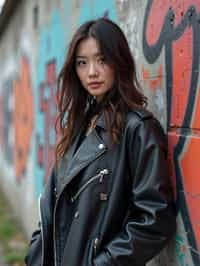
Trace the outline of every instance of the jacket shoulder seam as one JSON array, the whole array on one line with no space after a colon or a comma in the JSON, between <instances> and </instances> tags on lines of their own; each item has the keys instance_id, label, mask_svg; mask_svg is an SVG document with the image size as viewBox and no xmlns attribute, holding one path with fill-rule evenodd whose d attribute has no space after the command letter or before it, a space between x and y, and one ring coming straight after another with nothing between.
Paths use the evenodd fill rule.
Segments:
<instances>
[{"instance_id":1,"label":"jacket shoulder seam","mask_svg":"<svg viewBox=\"0 0 200 266\"><path fill-rule=\"evenodd\" d=\"M149 119L150 118L154 118L153 114L151 112L144 110L134 110L133 113L135 113L140 119L141 120Z\"/></svg>"}]
</instances>

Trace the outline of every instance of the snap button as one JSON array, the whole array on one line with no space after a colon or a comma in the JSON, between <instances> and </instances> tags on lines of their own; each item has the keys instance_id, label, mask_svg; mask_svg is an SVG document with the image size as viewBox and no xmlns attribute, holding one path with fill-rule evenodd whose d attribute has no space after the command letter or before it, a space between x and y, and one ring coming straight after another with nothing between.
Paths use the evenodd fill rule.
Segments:
<instances>
[{"instance_id":1,"label":"snap button","mask_svg":"<svg viewBox=\"0 0 200 266\"><path fill-rule=\"evenodd\" d=\"M108 199L108 195L105 193L100 193L100 200L103 201L107 201Z\"/></svg>"},{"instance_id":2,"label":"snap button","mask_svg":"<svg viewBox=\"0 0 200 266\"><path fill-rule=\"evenodd\" d=\"M79 216L79 212L77 210L74 215L74 219L75 217L77 219Z\"/></svg>"},{"instance_id":3,"label":"snap button","mask_svg":"<svg viewBox=\"0 0 200 266\"><path fill-rule=\"evenodd\" d=\"M98 148L99 146L99 149L103 149L104 148L104 144L100 143L102 144L99 144Z\"/></svg>"},{"instance_id":4,"label":"snap button","mask_svg":"<svg viewBox=\"0 0 200 266\"><path fill-rule=\"evenodd\" d=\"M55 186L54 191L55 197L57 197L57 190Z\"/></svg>"}]
</instances>

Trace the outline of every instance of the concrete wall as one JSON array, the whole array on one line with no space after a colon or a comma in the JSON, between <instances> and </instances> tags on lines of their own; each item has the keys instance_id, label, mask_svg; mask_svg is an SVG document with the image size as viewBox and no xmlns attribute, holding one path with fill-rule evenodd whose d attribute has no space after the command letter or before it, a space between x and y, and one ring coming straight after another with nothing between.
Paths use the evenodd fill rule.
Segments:
<instances>
[{"instance_id":1,"label":"concrete wall","mask_svg":"<svg viewBox=\"0 0 200 266\"><path fill-rule=\"evenodd\" d=\"M72 1L66 0L27 0L20 2L6 29L1 36L0 47L0 67L1 71L0 88L0 183L12 204L28 236L36 225L38 217L37 208L37 198L42 191L47 180L53 160L53 152L55 140L54 128L55 114L55 101L54 94L57 75L62 65L69 41L75 29L84 21L93 17L102 16L107 16L119 24L125 32L136 60L138 72L144 92L149 97L149 107L168 131L171 163L171 173L174 190L179 208L177 232L175 237L164 251L149 265L186 266L200 265L200 212L198 207L200 202L199 161L200 143L199 139L200 119L199 70L200 48L200 2L193 0L160 1L152 0L79 0Z\"/></svg>"}]
</instances>

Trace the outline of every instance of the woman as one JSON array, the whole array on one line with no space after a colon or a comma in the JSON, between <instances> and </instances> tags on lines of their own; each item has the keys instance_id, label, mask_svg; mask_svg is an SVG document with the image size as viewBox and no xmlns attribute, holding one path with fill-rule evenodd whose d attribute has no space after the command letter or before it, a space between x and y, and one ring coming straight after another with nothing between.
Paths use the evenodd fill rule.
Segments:
<instances>
[{"instance_id":1,"label":"woman","mask_svg":"<svg viewBox=\"0 0 200 266\"><path fill-rule=\"evenodd\" d=\"M56 163L40 202L40 210L41 216L40 229L34 233L26 260L27 265L84 266L94 265L99 266L142 266L157 254L165 245L174 232L175 228L175 214L167 167L167 147L166 138L158 121L145 109L146 99L138 90L139 86L137 81L135 65L128 44L122 31L117 25L105 18L101 18L84 23L77 31L72 39L64 66L60 73L58 86L59 112L58 121L62 137L56 148Z\"/></svg>"}]
</instances>

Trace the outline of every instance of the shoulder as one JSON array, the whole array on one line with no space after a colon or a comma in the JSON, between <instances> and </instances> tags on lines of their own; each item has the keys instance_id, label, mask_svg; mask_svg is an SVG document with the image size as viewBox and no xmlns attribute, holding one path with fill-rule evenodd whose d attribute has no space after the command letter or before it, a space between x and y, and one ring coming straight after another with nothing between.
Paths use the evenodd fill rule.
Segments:
<instances>
[{"instance_id":1,"label":"shoulder","mask_svg":"<svg viewBox=\"0 0 200 266\"><path fill-rule=\"evenodd\" d=\"M149 138L149 137L158 139L167 137L165 135L165 134L164 130L160 123L151 112L145 109L135 109L137 110L130 111L127 115L127 117L125 131L128 135L128 136L133 135L137 135L143 138Z\"/></svg>"},{"instance_id":2,"label":"shoulder","mask_svg":"<svg viewBox=\"0 0 200 266\"><path fill-rule=\"evenodd\" d=\"M138 108L133 110L127 113L126 122L127 127L132 127L130 128L136 127L141 123L142 123L146 120L150 120L155 119L154 115L149 111L146 109L142 108Z\"/></svg>"}]
</instances>

